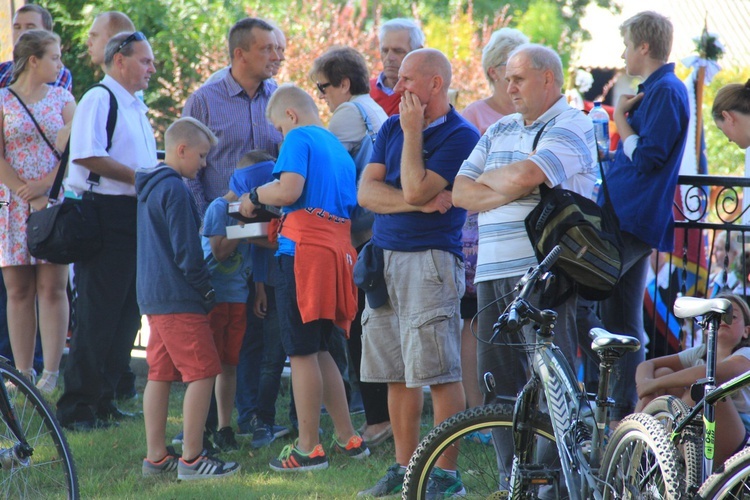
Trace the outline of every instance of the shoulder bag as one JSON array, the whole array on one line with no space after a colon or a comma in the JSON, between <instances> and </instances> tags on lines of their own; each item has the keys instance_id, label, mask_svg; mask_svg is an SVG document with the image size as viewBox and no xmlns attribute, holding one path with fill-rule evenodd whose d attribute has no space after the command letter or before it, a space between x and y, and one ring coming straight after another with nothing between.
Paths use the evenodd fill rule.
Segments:
<instances>
[{"instance_id":1,"label":"shoulder bag","mask_svg":"<svg viewBox=\"0 0 750 500\"><path fill-rule=\"evenodd\" d=\"M26 236L30 254L36 258L59 264L67 264L89 260L102 250L102 232L98 213L91 197L84 193L82 199L76 199L63 197L63 202L57 203L69 158L70 142L69 140L59 162L57 173L50 192L48 206L40 211L32 212L27 220ZM116 120L117 104L114 96L108 88L98 83L110 93L110 108L107 123L107 151L110 148ZM47 144L56 151L29 110L20 98L14 93L29 115ZM88 181L91 186L98 185L99 176L91 172Z\"/></svg>"},{"instance_id":2,"label":"shoulder bag","mask_svg":"<svg viewBox=\"0 0 750 500\"><path fill-rule=\"evenodd\" d=\"M563 280L542 296L546 307L553 307L563 302L576 291L585 299L602 300L610 296L619 280L622 269L622 253L623 245L617 217L609 198L604 172L600 165L605 202L603 206L575 192L557 187L551 189L545 183L540 184L541 200L525 219L525 226L536 255L540 262L558 244L563 251L551 271ZM533 151L547 124L535 136Z\"/></svg>"}]
</instances>

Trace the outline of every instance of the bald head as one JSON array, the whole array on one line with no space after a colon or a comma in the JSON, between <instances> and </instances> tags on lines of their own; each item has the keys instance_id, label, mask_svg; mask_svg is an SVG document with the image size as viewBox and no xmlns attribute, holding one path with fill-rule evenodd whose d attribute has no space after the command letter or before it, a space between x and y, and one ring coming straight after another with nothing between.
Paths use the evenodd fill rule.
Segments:
<instances>
[{"instance_id":1,"label":"bald head","mask_svg":"<svg viewBox=\"0 0 750 500\"><path fill-rule=\"evenodd\" d=\"M450 86L452 77L452 70L450 62L444 54L438 50L430 48L423 48L409 52L403 62L410 60L419 73L428 77L439 76L443 82L443 86L446 92Z\"/></svg>"},{"instance_id":2,"label":"bald head","mask_svg":"<svg viewBox=\"0 0 750 500\"><path fill-rule=\"evenodd\" d=\"M292 83L287 83L278 87L271 97L266 108L266 117L272 122L282 116L286 110L292 109L300 116L308 117L309 116L318 116L318 109L309 94Z\"/></svg>"}]
</instances>

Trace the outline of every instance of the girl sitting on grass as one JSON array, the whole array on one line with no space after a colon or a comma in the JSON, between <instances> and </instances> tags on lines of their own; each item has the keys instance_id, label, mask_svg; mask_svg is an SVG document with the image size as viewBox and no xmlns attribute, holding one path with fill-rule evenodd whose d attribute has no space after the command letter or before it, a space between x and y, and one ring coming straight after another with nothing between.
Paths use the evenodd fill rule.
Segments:
<instances>
[{"instance_id":1,"label":"girl sitting on grass","mask_svg":"<svg viewBox=\"0 0 750 500\"><path fill-rule=\"evenodd\" d=\"M636 372L636 383L639 400L634 411L640 411L652 400L658 396L669 394L679 397L691 406L695 404L690 395L690 387L696 380L706 377L706 347L705 343L676 354L647 360L639 365ZM750 308L740 296L723 291L715 298L727 298L733 305L733 319L731 325L722 322L717 333L717 355L716 384L718 385L750 370ZM716 437L716 464L722 464L724 460L746 445L750 436L750 387L745 387L729 398L716 404L716 427L721 430Z\"/></svg>"}]
</instances>

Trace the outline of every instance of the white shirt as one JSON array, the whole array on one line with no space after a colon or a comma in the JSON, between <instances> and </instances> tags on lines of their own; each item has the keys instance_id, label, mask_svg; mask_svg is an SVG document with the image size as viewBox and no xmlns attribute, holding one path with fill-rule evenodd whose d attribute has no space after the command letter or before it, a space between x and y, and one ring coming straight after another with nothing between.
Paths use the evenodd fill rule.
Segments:
<instances>
[{"instance_id":1,"label":"white shirt","mask_svg":"<svg viewBox=\"0 0 750 500\"><path fill-rule=\"evenodd\" d=\"M360 112L354 102L362 105L369 120L373 130L376 134L384 122L388 117L383 108L379 105L367 94L353 96L347 101L338 106L330 119L328 128L330 132L334 134L349 152L359 146L366 133L366 128Z\"/></svg>"},{"instance_id":2,"label":"white shirt","mask_svg":"<svg viewBox=\"0 0 750 500\"><path fill-rule=\"evenodd\" d=\"M148 108L141 100L131 94L111 76L107 75L101 82L113 92L118 104L117 119L109 152L106 151L107 141L106 125L109 109L110 94L103 88L95 88L85 94L78 105L73 119L70 143L70 160L66 188L73 191L78 195L89 189L88 178L90 171L76 163L75 160L96 157L109 157L134 170L153 167L156 163L156 144L153 130L146 116ZM98 186L94 186L93 192L101 194L135 196L135 189L134 185L101 177Z\"/></svg>"},{"instance_id":3,"label":"white shirt","mask_svg":"<svg viewBox=\"0 0 750 500\"><path fill-rule=\"evenodd\" d=\"M569 106L563 96L531 125L526 126L521 115L517 113L506 116L488 128L469 157L462 165L458 173L475 180L485 171L502 168L508 164L528 159L534 162L543 172L550 187L559 186L589 197L592 193L595 180L596 152L592 123L583 113ZM493 209L479 213L479 243L475 283L503 278L520 276L537 263L524 223L526 217L540 201L539 189L535 189L530 195ZM545 123L549 123L541 135L534 154L530 156L536 135Z\"/></svg>"},{"instance_id":4,"label":"white shirt","mask_svg":"<svg viewBox=\"0 0 750 500\"><path fill-rule=\"evenodd\" d=\"M696 366L701 366L707 364L703 358L706 354L707 347L705 343L701 345L684 350L678 353L678 359L684 368L688 368ZM731 397L738 412L745 414L750 413L750 387L746 386L736 392ZM750 360L750 347L742 347L728 357L741 356Z\"/></svg>"}]
</instances>

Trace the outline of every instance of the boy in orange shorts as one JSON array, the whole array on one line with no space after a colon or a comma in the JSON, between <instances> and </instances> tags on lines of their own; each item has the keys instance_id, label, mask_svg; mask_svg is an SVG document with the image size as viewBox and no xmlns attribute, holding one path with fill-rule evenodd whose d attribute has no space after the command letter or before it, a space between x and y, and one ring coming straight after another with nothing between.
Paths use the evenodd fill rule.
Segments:
<instances>
[{"instance_id":1,"label":"boy in orange shorts","mask_svg":"<svg viewBox=\"0 0 750 500\"><path fill-rule=\"evenodd\" d=\"M218 431L215 436L215 443L223 452L239 448L231 424L231 420L237 385L237 368L239 361L239 355L247 325L247 302L250 290L252 269L251 262L251 247L247 240L227 238L227 226L239 224L237 220L227 215L228 203L238 201L238 195L231 189L239 180L245 178L252 169L241 168L265 160L268 155L261 151L254 151L243 156L232 176L227 194L212 201L206 210L202 233L202 243L204 255L216 293L216 307L209 313L209 318L219 356L221 360L222 372L216 379L215 389L218 417ZM266 176L270 177L271 165Z\"/></svg>"},{"instance_id":2,"label":"boy in orange shorts","mask_svg":"<svg viewBox=\"0 0 750 500\"><path fill-rule=\"evenodd\" d=\"M203 447L203 433L214 381L221 368L207 314L214 305L215 294L201 248L198 234L200 219L192 198L181 177L193 178L205 164L206 154L218 141L209 129L193 118L180 118L169 127L165 135L166 159L154 168L137 170L135 180L138 201L137 216L138 233L137 254L137 298L141 313L146 315L150 326L150 335L147 351L149 370L143 405L148 452L142 466L143 476L177 473L178 479L193 480L232 475L240 469L240 465L211 457ZM187 384L183 405L183 457L179 457L173 448L164 445L170 388L173 381L181 381Z\"/></svg>"}]
</instances>

